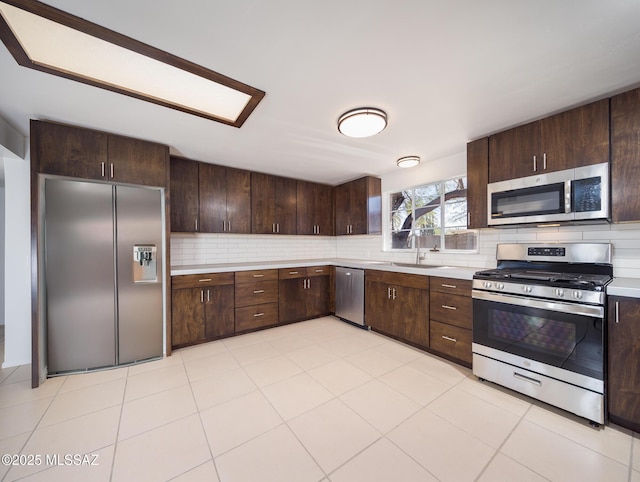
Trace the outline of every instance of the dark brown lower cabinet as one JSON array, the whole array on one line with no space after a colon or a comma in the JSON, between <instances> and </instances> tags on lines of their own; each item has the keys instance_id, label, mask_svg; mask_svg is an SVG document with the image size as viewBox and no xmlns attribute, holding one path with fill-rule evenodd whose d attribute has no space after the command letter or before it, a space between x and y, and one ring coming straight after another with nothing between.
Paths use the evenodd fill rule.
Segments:
<instances>
[{"instance_id":1,"label":"dark brown lower cabinet","mask_svg":"<svg viewBox=\"0 0 640 482\"><path fill-rule=\"evenodd\" d=\"M608 300L608 403L609 419L615 423L640 433L640 325L638 321L640 317L640 299L624 297L610 296Z\"/></svg>"},{"instance_id":2,"label":"dark brown lower cabinet","mask_svg":"<svg viewBox=\"0 0 640 482\"><path fill-rule=\"evenodd\" d=\"M286 323L317 317L329 314L330 308L330 269L327 265L317 267L310 267L281 269L279 275L279 322Z\"/></svg>"},{"instance_id":3,"label":"dark brown lower cabinet","mask_svg":"<svg viewBox=\"0 0 640 482\"><path fill-rule=\"evenodd\" d=\"M278 270L272 269L270 270L260 270L237 272L235 274L235 331L238 333L278 324Z\"/></svg>"},{"instance_id":4,"label":"dark brown lower cabinet","mask_svg":"<svg viewBox=\"0 0 640 482\"><path fill-rule=\"evenodd\" d=\"M425 348L429 346L429 278L425 276L373 270L367 270L365 276L365 312L366 324L376 331L401 339Z\"/></svg>"},{"instance_id":5,"label":"dark brown lower cabinet","mask_svg":"<svg viewBox=\"0 0 640 482\"><path fill-rule=\"evenodd\" d=\"M172 278L171 343L174 348L195 344L233 334L235 329L234 314L234 278L233 273L223 273L219 274L195 275L176 276Z\"/></svg>"}]
</instances>

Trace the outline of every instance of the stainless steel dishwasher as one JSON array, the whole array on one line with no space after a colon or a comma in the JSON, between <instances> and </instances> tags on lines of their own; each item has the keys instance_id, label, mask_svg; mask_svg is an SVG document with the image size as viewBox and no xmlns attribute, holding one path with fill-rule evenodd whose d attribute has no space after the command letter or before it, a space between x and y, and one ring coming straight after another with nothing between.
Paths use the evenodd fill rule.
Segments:
<instances>
[{"instance_id":1,"label":"stainless steel dishwasher","mask_svg":"<svg viewBox=\"0 0 640 482\"><path fill-rule=\"evenodd\" d=\"M363 326L365 325L364 314L364 270L341 267L336 267L336 284L335 288L336 306L336 316L344 320Z\"/></svg>"}]
</instances>

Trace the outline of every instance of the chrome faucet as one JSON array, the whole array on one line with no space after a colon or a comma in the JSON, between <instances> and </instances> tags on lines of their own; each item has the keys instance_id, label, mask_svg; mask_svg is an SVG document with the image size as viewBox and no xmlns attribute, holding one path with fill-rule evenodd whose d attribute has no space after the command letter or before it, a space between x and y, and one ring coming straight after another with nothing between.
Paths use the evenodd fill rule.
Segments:
<instances>
[{"instance_id":1,"label":"chrome faucet","mask_svg":"<svg viewBox=\"0 0 640 482\"><path fill-rule=\"evenodd\" d=\"M416 259L415 264L419 266L421 259L424 259L424 256L421 256L420 250L419 235L416 231L408 236L413 239L416 250Z\"/></svg>"}]
</instances>

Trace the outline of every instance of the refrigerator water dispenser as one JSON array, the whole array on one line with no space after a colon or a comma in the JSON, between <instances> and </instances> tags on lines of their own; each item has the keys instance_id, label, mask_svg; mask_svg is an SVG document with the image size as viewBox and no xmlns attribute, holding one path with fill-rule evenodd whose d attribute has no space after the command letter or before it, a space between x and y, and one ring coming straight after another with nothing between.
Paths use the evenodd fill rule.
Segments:
<instances>
[{"instance_id":1,"label":"refrigerator water dispenser","mask_svg":"<svg viewBox=\"0 0 640 482\"><path fill-rule=\"evenodd\" d=\"M133 279L134 283L152 283L158 281L157 274L156 251L156 245L150 244L133 245Z\"/></svg>"}]
</instances>

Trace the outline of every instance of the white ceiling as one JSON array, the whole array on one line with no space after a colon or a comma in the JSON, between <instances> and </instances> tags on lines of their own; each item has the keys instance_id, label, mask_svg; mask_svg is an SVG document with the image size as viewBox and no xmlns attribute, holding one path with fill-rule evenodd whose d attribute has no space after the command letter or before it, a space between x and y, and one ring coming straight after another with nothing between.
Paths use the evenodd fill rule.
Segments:
<instances>
[{"instance_id":1,"label":"white ceiling","mask_svg":"<svg viewBox=\"0 0 640 482\"><path fill-rule=\"evenodd\" d=\"M636 0L266 0L111 0L107 1L45 0L46 3L266 91L264 99L240 129L18 66L4 46L0 45L0 115L26 136L29 118L54 120L169 144L173 153L194 159L309 180L335 184L367 174L382 175L394 170L397 157L416 154L428 163L465 150L466 141L640 85L640 2ZM344 111L361 106L379 107L388 113L389 125L381 134L367 139L348 139L337 132L336 120Z\"/></svg>"}]
</instances>

